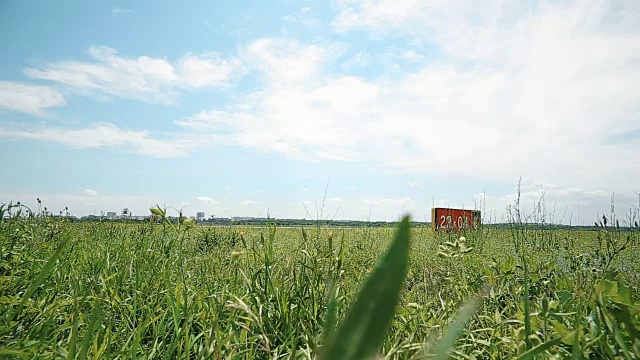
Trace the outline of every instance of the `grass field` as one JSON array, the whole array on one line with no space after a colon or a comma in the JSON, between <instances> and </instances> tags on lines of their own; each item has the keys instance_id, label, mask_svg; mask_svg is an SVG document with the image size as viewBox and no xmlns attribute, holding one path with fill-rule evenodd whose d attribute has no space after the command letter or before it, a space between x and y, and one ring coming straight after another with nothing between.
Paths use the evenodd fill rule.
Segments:
<instances>
[{"instance_id":1,"label":"grass field","mask_svg":"<svg viewBox=\"0 0 640 360\"><path fill-rule=\"evenodd\" d=\"M429 227L412 226L409 237L393 228L329 228L322 226L279 228L274 224L261 227L206 227L192 223L138 224L113 222L69 223L60 218L18 215L19 207L12 207L10 215L4 205L0 223L0 358L109 358L152 359L201 358L224 359L272 359L333 358L338 353L357 358L369 347L382 358L412 359L448 356L463 359L511 358L640 359L640 229L625 230L602 226L599 231L534 230L518 225L506 230L485 227L462 234L434 233ZM408 262L405 269L400 244L408 244ZM396 288L400 295L396 304L394 294ZM388 324L383 314L390 310ZM378 262L392 243L392 249Z\"/></svg>"}]
</instances>

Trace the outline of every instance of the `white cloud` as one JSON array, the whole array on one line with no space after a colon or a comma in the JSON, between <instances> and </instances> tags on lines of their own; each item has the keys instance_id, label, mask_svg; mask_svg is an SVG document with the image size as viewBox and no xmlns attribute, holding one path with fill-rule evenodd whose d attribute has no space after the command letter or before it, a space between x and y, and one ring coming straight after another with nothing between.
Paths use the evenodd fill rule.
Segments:
<instances>
[{"instance_id":1,"label":"white cloud","mask_svg":"<svg viewBox=\"0 0 640 360\"><path fill-rule=\"evenodd\" d=\"M341 64L341 68L346 71L349 71L355 68L363 68L370 64L372 60L371 61L371 56L367 53L362 51L357 53L350 58L346 61Z\"/></svg>"},{"instance_id":2,"label":"white cloud","mask_svg":"<svg viewBox=\"0 0 640 360\"><path fill-rule=\"evenodd\" d=\"M358 29L368 31L371 37L406 37L413 43L435 43L445 54L459 56L472 60L495 56L497 51L508 51L510 46L523 44L505 44L509 38L520 40L522 25L536 25L540 11L544 12L545 5L535 5L525 2L511 2L502 0L492 1L473 1L455 0L451 1L391 0L351 0L338 2L338 13L332 23L335 30L342 32ZM411 53L404 53L404 57L417 58Z\"/></svg>"},{"instance_id":3,"label":"white cloud","mask_svg":"<svg viewBox=\"0 0 640 360\"><path fill-rule=\"evenodd\" d=\"M333 22L334 28L338 31L345 31L357 28L373 29L377 31L395 31L400 30L409 23L422 19L424 13L428 8L427 2L419 0L375 0L371 1L363 0L343 0L338 2L340 10Z\"/></svg>"},{"instance_id":4,"label":"white cloud","mask_svg":"<svg viewBox=\"0 0 640 360\"><path fill-rule=\"evenodd\" d=\"M404 213L410 213L414 219L422 221L426 214L428 207L413 200L409 197L401 197L397 198L389 197L384 197L380 198L366 198L359 201L360 206L355 203L349 203L349 207L344 205L340 208L346 213L353 213L360 211L363 216L361 220L373 220L378 219L393 220L397 220L400 215Z\"/></svg>"},{"instance_id":5,"label":"white cloud","mask_svg":"<svg viewBox=\"0 0 640 360\"><path fill-rule=\"evenodd\" d=\"M311 104L318 104L330 108L339 113L348 113L352 114L357 112L376 98L380 90L379 85L370 83L360 78L353 76L345 76L333 79L328 79L324 85L310 91L306 100Z\"/></svg>"},{"instance_id":6,"label":"white cloud","mask_svg":"<svg viewBox=\"0 0 640 360\"><path fill-rule=\"evenodd\" d=\"M227 60L221 59L219 54L212 52L199 55L188 54L181 59L177 66L178 71L182 76L182 83L188 87L195 88L210 86L219 86L226 85L230 79L245 73L242 62L237 59Z\"/></svg>"},{"instance_id":7,"label":"white cloud","mask_svg":"<svg viewBox=\"0 0 640 360\"><path fill-rule=\"evenodd\" d=\"M83 189L83 193L86 195L93 196L98 196L99 194L98 192L92 189Z\"/></svg>"},{"instance_id":8,"label":"white cloud","mask_svg":"<svg viewBox=\"0 0 640 360\"><path fill-rule=\"evenodd\" d=\"M112 10L112 15L116 15L124 13L131 13L138 14L138 12L136 11L125 8L117 7L113 7Z\"/></svg>"},{"instance_id":9,"label":"white cloud","mask_svg":"<svg viewBox=\"0 0 640 360\"><path fill-rule=\"evenodd\" d=\"M283 17L283 20L290 23L298 23L306 26L312 28L316 27L321 24L319 19L313 15L313 10L309 7L303 7L295 12L293 12Z\"/></svg>"},{"instance_id":10,"label":"white cloud","mask_svg":"<svg viewBox=\"0 0 640 360\"><path fill-rule=\"evenodd\" d=\"M316 76L320 75L323 66L328 61L338 56L344 51L342 46L333 43L327 44L302 44L296 40L289 40L273 38L263 38L254 41L240 51L242 59L261 73L264 78L275 84L283 84L308 80L312 80Z\"/></svg>"},{"instance_id":11,"label":"white cloud","mask_svg":"<svg viewBox=\"0 0 640 360\"><path fill-rule=\"evenodd\" d=\"M155 102L172 102L183 89L194 89L210 86L225 86L235 77L244 73L243 65L238 59L224 60L216 53L207 53L200 55L187 54L174 65L165 59L142 56L135 58L127 58L119 55L115 49L103 46L91 46L88 54L95 60L91 62L63 61L46 64L41 67L25 69L26 75L34 79L53 81L64 85L82 94L90 94L99 93L114 97Z\"/></svg>"},{"instance_id":12,"label":"white cloud","mask_svg":"<svg viewBox=\"0 0 640 360\"><path fill-rule=\"evenodd\" d=\"M362 117L361 111L370 105L380 91L379 86L353 76L322 76L324 66L340 52L340 46L333 44L317 45L303 45L298 42L279 39L262 39L254 42L241 51L244 59L258 70L264 82L264 88L243 98L237 103L224 108L203 112L175 122L179 125L194 130L207 130L223 135L225 143L239 145L263 151L283 153L293 158L311 160L331 159L336 160L352 160L358 157L357 152L353 151L351 133L357 129Z\"/></svg>"},{"instance_id":13,"label":"white cloud","mask_svg":"<svg viewBox=\"0 0 640 360\"><path fill-rule=\"evenodd\" d=\"M419 54L414 50L408 50L401 54L400 57L405 60L412 62L420 62L424 60L424 56L420 54Z\"/></svg>"},{"instance_id":14,"label":"white cloud","mask_svg":"<svg viewBox=\"0 0 640 360\"><path fill-rule=\"evenodd\" d=\"M390 165L398 165L389 156L397 154L394 147L402 148L405 143L421 145L431 152L451 147L450 135L454 132L459 144L456 149L460 156L467 156L475 146L495 143L499 136L498 131L485 124L467 124L471 112L483 110L482 96L500 84L501 77L487 78L472 74L458 75L453 69L442 74L440 69L427 69L385 86L353 76L316 76L311 80L304 77L284 84L277 80L267 80L266 89L253 94L243 102L223 110L215 109L175 122L179 125L197 130L207 129L216 133L225 133L227 142L266 151L281 152L293 158L309 160L366 160L368 154ZM460 114L452 118L453 114L439 109L444 105ZM456 102L457 98L471 108L466 109ZM427 138L424 134L436 132L441 135ZM463 82L472 79L474 88ZM424 87L425 83L433 83L434 88Z\"/></svg>"},{"instance_id":15,"label":"white cloud","mask_svg":"<svg viewBox=\"0 0 640 360\"><path fill-rule=\"evenodd\" d=\"M299 191L304 192L308 192L311 190L308 188L303 188Z\"/></svg>"},{"instance_id":16,"label":"white cloud","mask_svg":"<svg viewBox=\"0 0 640 360\"><path fill-rule=\"evenodd\" d=\"M411 181L413 182L408 182L407 181L406 186L416 188L421 189L423 188L421 184L417 183L419 182Z\"/></svg>"},{"instance_id":17,"label":"white cloud","mask_svg":"<svg viewBox=\"0 0 640 360\"><path fill-rule=\"evenodd\" d=\"M204 140L194 139L183 139L171 140L157 139L150 136L149 131L124 130L110 123L97 123L87 128L81 129L68 129L48 127L39 129L20 130L0 127L0 137L15 139L33 140L64 145L76 149L86 149L107 147L156 158L168 158L185 157L191 152L197 150Z\"/></svg>"},{"instance_id":18,"label":"white cloud","mask_svg":"<svg viewBox=\"0 0 640 360\"><path fill-rule=\"evenodd\" d=\"M209 197L203 196L199 196L201 197L197 197L197 200L204 203L211 204L220 204L220 202L216 201L213 199Z\"/></svg>"},{"instance_id":19,"label":"white cloud","mask_svg":"<svg viewBox=\"0 0 640 360\"><path fill-rule=\"evenodd\" d=\"M332 202L339 202L337 203L343 202L343 199L339 197L331 197L326 200L328 200Z\"/></svg>"},{"instance_id":20,"label":"white cloud","mask_svg":"<svg viewBox=\"0 0 640 360\"><path fill-rule=\"evenodd\" d=\"M254 205L262 203L263 202L251 200L245 200L240 202L240 205Z\"/></svg>"},{"instance_id":21,"label":"white cloud","mask_svg":"<svg viewBox=\"0 0 640 360\"><path fill-rule=\"evenodd\" d=\"M44 116L45 110L65 105L65 101L64 96L60 92L53 88L48 86L35 85L5 81L0 81L0 109L5 109L14 111L18 111L38 116Z\"/></svg>"},{"instance_id":22,"label":"white cloud","mask_svg":"<svg viewBox=\"0 0 640 360\"><path fill-rule=\"evenodd\" d=\"M362 200L363 204L376 205L407 205L411 204L412 200L411 198L407 197L404 197L400 198L393 198L371 199L366 199Z\"/></svg>"}]
</instances>

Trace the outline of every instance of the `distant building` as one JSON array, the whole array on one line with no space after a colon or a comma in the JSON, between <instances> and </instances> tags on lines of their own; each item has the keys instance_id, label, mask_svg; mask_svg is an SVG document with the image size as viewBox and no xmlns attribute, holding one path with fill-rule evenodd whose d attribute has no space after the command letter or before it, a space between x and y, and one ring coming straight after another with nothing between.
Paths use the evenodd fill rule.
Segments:
<instances>
[{"instance_id":1,"label":"distant building","mask_svg":"<svg viewBox=\"0 0 640 360\"><path fill-rule=\"evenodd\" d=\"M128 208L124 208L122 211L121 215L124 217L126 216L130 216L132 215L129 209Z\"/></svg>"},{"instance_id":2,"label":"distant building","mask_svg":"<svg viewBox=\"0 0 640 360\"><path fill-rule=\"evenodd\" d=\"M106 215L107 218L111 220L117 219L116 218L117 214L115 213L117 212L107 212Z\"/></svg>"},{"instance_id":3,"label":"distant building","mask_svg":"<svg viewBox=\"0 0 640 360\"><path fill-rule=\"evenodd\" d=\"M203 221L205 218L205 213L203 212L197 212L196 215L196 221Z\"/></svg>"}]
</instances>

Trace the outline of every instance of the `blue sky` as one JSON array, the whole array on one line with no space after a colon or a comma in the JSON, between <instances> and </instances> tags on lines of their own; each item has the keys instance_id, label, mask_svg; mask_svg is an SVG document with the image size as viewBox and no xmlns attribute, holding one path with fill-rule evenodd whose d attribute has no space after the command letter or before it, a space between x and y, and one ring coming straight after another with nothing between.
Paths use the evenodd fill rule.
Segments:
<instances>
[{"instance_id":1,"label":"blue sky","mask_svg":"<svg viewBox=\"0 0 640 360\"><path fill-rule=\"evenodd\" d=\"M558 221L589 224L601 213L609 213L612 192L621 217L637 204L640 187L640 97L640 8L636 1L466 1L371 0L287 1L81 2L0 1L0 151L4 171L0 179L0 202L19 201L33 206L38 196L54 211L68 206L73 214L82 215L129 208L141 216L157 203L218 216L318 217L325 198L323 218L395 220L405 211L422 221L429 217L431 206L484 207L495 220L501 220L522 176L522 202L530 211L543 196L548 213Z\"/></svg>"}]
</instances>

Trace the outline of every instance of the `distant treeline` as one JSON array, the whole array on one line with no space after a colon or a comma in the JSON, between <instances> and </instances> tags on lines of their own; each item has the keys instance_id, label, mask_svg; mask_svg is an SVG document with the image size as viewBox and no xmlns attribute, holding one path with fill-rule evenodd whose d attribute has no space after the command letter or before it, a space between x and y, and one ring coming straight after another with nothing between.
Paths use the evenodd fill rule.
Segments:
<instances>
[{"instance_id":1,"label":"distant treeline","mask_svg":"<svg viewBox=\"0 0 640 360\"><path fill-rule=\"evenodd\" d=\"M227 218L214 218L200 221L197 223L205 225L230 226L264 226L268 224L275 224L281 226L315 226L319 225L333 227L388 227L395 226L398 222L388 221L339 220L321 220L299 219L267 219L261 218L252 219L234 220ZM585 226L554 224L541 224L530 223L518 225L530 230L572 230L595 231L603 229L595 225ZM66 219L70 221L101 221L124 222L137 222L150 221L148 217L143 220L137 219L108 219L103 217L93 216L87 216L80 218L67 215ZM481 225L489 228L506 230L511 228L514 224L506 223L499 223L495 224L487 224ZM610 226L606 228L610 230L631 231L640 231L637 226L628 226L612 227ZM412 225L422 227L431 227L431 222L412 221ZM171 221L178 222L178 217L168 217Z\"/></svg>"}]
</instances>

